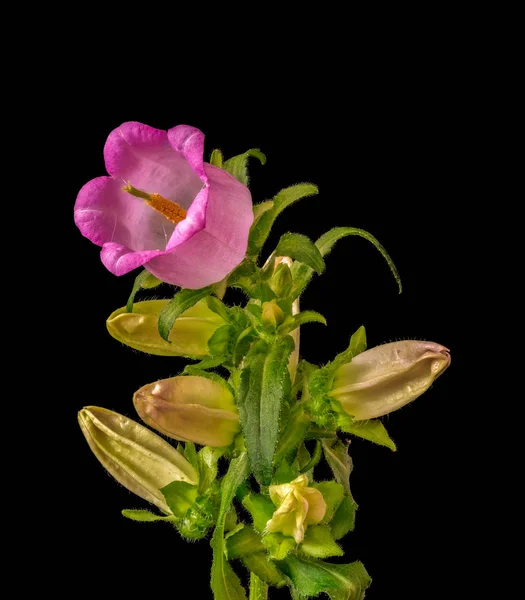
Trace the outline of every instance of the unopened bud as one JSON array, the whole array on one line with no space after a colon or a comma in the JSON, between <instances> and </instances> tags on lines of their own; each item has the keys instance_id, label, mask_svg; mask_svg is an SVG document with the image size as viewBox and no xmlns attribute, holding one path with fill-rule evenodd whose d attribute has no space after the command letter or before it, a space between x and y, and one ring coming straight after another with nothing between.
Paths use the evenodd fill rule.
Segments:
<instances>
[{"instance_id":1,"label":"unopened bud","mask_svg":"<svg viewBox=\"0 0 525 600\"><path fill-rule=\"evenodd\" d=\"M262 306L262 322L277 327L283 322L285 317L283 311L274 300L268 302L264 302Z\"/></svg>"},{"instance_id":2,"label":"unopened bud","mask_svg":"<svg viewBox=\"0 0 525 600\"><path fill-rule=\"evenodd\" d=\"M222 447L231 445L240 428L238 411L232 394L228 388L220 383L201 376L179 376L154 382L142 387L134 395L133 401L138 414L145 423L171 438L216 447Z\"/></svg>"},{"instance_id":3,"label":"unopened bud","mask_svg":"<svg viewBox=\"0 0 525 600\"><path fill-rule=\"evenodd\" d=\"M216 330L225 324L224 319L209 309L205 300L200 301L177 318L169 336L169 342L162 339L158 331L158 320L160 313L170 300L165 299L140 302L134 304L132 313L127 313L125 307L119 309L111 314L107 321L107 329L112 336L119 341L137 350L155 355L166 356L179 356L202 357L209 355L208 341Z\"/></svg>"},{"instance_id":4,"label":"unopened bud","mask_svg":"<svg viewBox=\"0 0 525 600\"><path fill-rule=\"evenodd\" d=\"M398 409L414 400L426 391L440 374L449 366L451 360L448 348L435 343L423 341L399 341L375 347L360 354L336 371L330 396L339 401L344 411L359 420L369 419L381 416Z\"/></svg>"},{"instance_id":5,"label":"unopened bud","mask_svg":"<svg viewBox=\"0 0 525 600\"><path fill-rule=\"evenodd\" d=\"M290 483L270 486L269 491L271 500L278 507L266 526L267 533L279 532L294 539L297 544L303 542L305 531L308 525L318 524L324 518L327 506L322 494L318 489L308 487L308 475L302 474Z\"/></svg>"},{"instance_id":6,"label":"unopened bud","mask_svg":"<svg viewBox=\"0 0 525 600\"><path fill-rule=\"evenodd\" d=\"M171 514L160 489L175 481L182 481L194 485L198 482L198 476L191 464L174 448L159 436L140 424L120 414L104 408L90 406L82 409L79 413L78 418L81 429L93 453L111 475L130 491L155 505L167 514Z\"/></svg>"}]
</instances>

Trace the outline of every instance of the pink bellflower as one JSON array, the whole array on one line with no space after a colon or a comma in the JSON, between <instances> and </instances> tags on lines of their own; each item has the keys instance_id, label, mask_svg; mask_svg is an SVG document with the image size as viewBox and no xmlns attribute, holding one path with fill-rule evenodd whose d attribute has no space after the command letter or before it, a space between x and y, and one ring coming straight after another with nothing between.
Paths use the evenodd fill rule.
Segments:
<instances>
[{"instance_id":1,"label":"pink bellflower","mask_svg":"<svg viewBox=\"0 0 525 600\"><path fill-rule=\"evenodd\" d=\"M77 197L74 214L76 224L84 236L101 247L101 260L109 271L119 276L143 266L162 281L190 289L198 289L220 281L242 261L246 252L249 230L253 221L252 201L249 189L225 171L203 161L204 134L193 126L179 125L166 132L137 122L126 122L110 133L104 148L104 158L108 176L97 177L83 186Z\"/></svg>"}]
</instances>

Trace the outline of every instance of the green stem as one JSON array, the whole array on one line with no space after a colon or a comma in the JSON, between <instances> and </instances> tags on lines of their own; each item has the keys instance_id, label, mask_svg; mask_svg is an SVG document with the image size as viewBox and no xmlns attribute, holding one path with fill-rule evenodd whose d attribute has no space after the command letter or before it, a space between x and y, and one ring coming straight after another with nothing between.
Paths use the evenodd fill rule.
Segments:
<instances>
[{"instance_id":1,"label":"green stem","mask_svg":"<svg viewBox=\"0 0 525 600\"><path fill-rule=\"evenodd\" d=\"M268 585L264 582L256 575L251 571L250 582L250 591L249 600L268 600Z\"/></svg>"}]
</instances>

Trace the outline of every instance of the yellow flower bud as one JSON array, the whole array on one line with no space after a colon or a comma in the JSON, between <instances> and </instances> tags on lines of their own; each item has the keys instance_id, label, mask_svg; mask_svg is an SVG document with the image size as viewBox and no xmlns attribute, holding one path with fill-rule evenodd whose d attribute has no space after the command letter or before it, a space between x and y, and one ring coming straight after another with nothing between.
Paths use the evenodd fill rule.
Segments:
<instances>
[{"instance_id":1,"label":"yellow flower bud","mask_svg":"<svg viewBox=\"0 0 525 600\"><path fill-rule=\"evenodd\" d=\"M302 474L290 483L270 486L269 490L271 500L278 507L271 519L267 522L266 529L267 533L280 532L287 536L293 537L298 545L303 541L305 532L308 525L318 524L324 518L326 511L326 503L320 491L316 489L308 487L308 475Z\"/></svg>"},{"instance_id":2,"label":"yellow flower bud","mask_svg":"<svg viewBox=\"0 0 525 600\"><path fill-rule=\"evenodd\" d=\"M109 473L125 487L142 498L154 504L167 514L172 514L159 490L174 481L182 481L195 485L198 481L198 475L190 463L171 445L154 433L138 423L118 413L100 407L90 406L82 409L79 413L78 418L81 429L92 451Z\"/></svg>"},{"instance_id":3,"label":"yellow flower bud","mask_svg":"<svg viewBox=\"0 0 525 600\"><path fill-rule=\"evenodd\" d=\"M138 414L144 422L169 437L184 441L191 441L199 444L217 447L230 446L240 429L239 416L232 394L227 387L215 381L199 376L178 376L143 386L134 395L133 401Z\"/></svg>"},{"instance_id":4,"label":"yellow flower bud","mask_svg":"<svg viewBox=\"0 0 525 600\"><path fill-rule=\"evenodd\" d=\"M153 300L135 303L132 313L126 312L126 307L121 308L112 313L107 321L107 329L112 336L119 341L135 349L151 354L163 356L184 356L203 357L209 354L207 342L216 330L226 323L221 317L209 309L205 300L200 301L177 318L169 336L170 343L162 339L158 331L158 318L160 313L170 300Z\"/></svg>"},{"instance_id":5,"label":"yellow flower bud","mask_svg":"<svg viewBox=\"0 0 525 600\"><path fill-rule=\"evenodd\" d=\"M337 370L330 395L339 401L344 411L359 420L369 419L381 416L398 409L417 398L426 391L438 376L442 374L449 365L451 360L448 348L435 343L423 341L399 341L375 347L360 354Z\"/></svg>"}]
</instances>

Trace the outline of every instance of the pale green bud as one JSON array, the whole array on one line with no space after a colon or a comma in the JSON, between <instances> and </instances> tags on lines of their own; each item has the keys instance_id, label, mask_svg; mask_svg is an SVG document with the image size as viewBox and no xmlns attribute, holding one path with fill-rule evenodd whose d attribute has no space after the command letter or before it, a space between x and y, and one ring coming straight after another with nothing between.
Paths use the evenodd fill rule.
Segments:
<instances>
[{"instance_id":1,"label":"pale green bud","mask_svg":"<svg viewBox=\"0 0 525 600\"><path fill-rule=\"evenodd\" d=\"M266 533L279 532L293 538L298 545L303 541L305 532L308 525L318 524L325 516L327 507L326 502L320 491L314 488L308 487L308 478L306 474L302 474L290 483L270 486L269 491L271 500L277 508L272 517L266 524Z\"/></svg>"},{"instance_id":2,"label":"pale green bud","mask_svg":"<svg viewBox=\"0 0 525 600\"><path fill-rule=\"evenodd\" d=\"M408 340L390 343L375 347L360 354L336 371L330 396L339 401L344 411L359 420L366 420L384 415L400 408L412 401L424 393L449 365L451 360L449 350L443 346L432 342Z\"/></svg>"},{"instance_id":3,"label":"pale green bud","mask_svg":"<svg viewBox=\"0 0 525 600\"><path fill-rule=\"evenodd\" d=\"M134 395L133 401L138 414L145 423L171 438L183 441L190 441L200 444L215 447L230 446L240 430L239 416L232 392L225 385L201 376L180 376L158 381L142 387Z\"/></svg>"},{"instance_id":4,"label":"pale green bud","mask_svg":"<svg viewBox=\"0 0 525 600\"><path fill-rule=\"evenodd\" d=\"M209 309L205 300L200 301L177 318L169 336L169 342L162 339L158 331L158 322L159 314L169 301L169 299L139 302L134 304L132 313L126 312L126 307L121 308L112 313L107 321L107 328L112 337L136 350L160 356L179 356L202 357L209 355L208 341L216 330L226 323L220 316Z\"/></svg>"},{"instance_id":5,"label":"pale green bud","mask_svg":"<svg viewBox=\"0 0 525 600\"><path fill-rule=\"evenodd\" d=\"M140 424L118 413L100 407L90 406L82 409L78 415L80 427L92 451L109 473L127 489L156 506L167 514L172 514L160 489L175 481L182 481L196 486L199 477L192 465L174 448L159 436Z\"/></svg>"},{"instance_id":6,"label":"pale green bud","mask_svg":"<svg viewBox=\"0 0 525 600\"><path fill-rule=\"evenodd\" d=\"M283 322L285 317L282 309L278 305L275 300L270 301L262 303L262 322L266 324L272 325L273 327L277 327Z\"/></svg>"}]
</instances>

